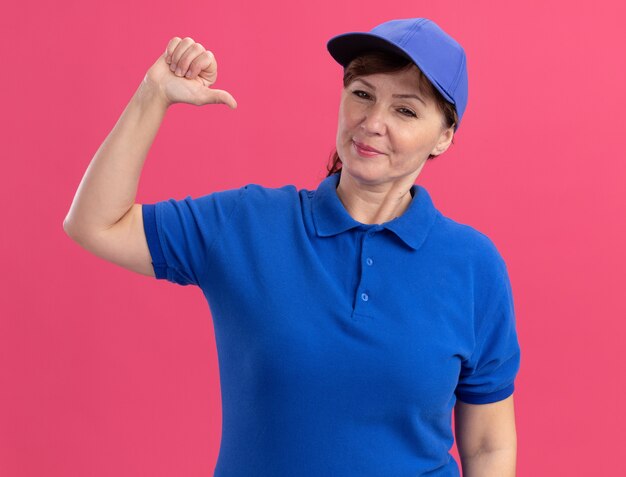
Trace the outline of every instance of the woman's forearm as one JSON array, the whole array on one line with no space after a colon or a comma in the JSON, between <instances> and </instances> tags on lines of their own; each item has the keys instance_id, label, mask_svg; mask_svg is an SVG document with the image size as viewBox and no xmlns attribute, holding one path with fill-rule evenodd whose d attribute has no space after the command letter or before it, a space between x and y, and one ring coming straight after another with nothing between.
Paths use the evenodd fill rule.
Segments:
<instances>
[{"instance_id":1,"label":"woman's forearm","mask_svg":"<svg viewBox=\"0 0 626 477\"><path fill-rule=\"evenodd\" d=\"M114 127L99 148L86 170L64 222L64 228L69 235L83 236L102 231L110 227L123 217L130 208L134 205L140 176L145 159L165 115L168 106L163 96L152 86L144 80L139 86Z\"/></svg>"},{"instance_id":2,"label":"woman's forearm","mask_svg":"<svg viewBox=\"0 0 626 477\"><path fill-rule=\"evenodd\" d=\"M516 473L516 449L501 449L480 453L471 457L461 458L463 477L515 477Z\"/></svg>"}]
</instances>

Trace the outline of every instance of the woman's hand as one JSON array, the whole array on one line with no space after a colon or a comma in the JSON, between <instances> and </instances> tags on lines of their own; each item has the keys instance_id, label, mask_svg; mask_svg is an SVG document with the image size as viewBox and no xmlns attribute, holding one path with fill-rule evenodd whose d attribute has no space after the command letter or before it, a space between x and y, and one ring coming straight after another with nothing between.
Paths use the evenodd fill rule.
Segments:
<instances>
[{"instance_id":1,"label":"woman's hand","mask_svg":"<svg viewBox=\"0 0 626 477\"><path fill-rule=\"evenodd\" d=\"M217 79L217 63L214 54L188 37L184 38L174 37L169 42L165 51L150 68L143 81L157 90L168 106L175 103L185 103L199 105L222 103L227 105L234 109L238 106L235 100L227 91L209 88Z\"/></svg>"}]
</instances>

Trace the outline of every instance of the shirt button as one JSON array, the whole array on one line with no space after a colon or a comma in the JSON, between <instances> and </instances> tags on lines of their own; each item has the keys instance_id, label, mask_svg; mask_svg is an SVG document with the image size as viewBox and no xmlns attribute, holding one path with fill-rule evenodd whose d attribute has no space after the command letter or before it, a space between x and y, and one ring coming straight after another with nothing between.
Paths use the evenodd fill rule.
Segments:
<instances>
[{"instance_id":1,"label":"shirt button","mask_svg":"<svg viewBox=\"0 0 626 477\"><path fill-rule=\"evenodd\" d=\"M374 237L375 231L371 230L368 232L368 236L372 237L373 235Z\"/></svg>"},{"instance_id":2,"label":"shirt button","mask_svg":"<svg viewBox=\"0 0 626 477\"><path fill-rule=\"evenodd\" d=\"M371 266L373 264L373 260L372 259L368 257L366 260L367 265Z\"/></svg>"},{"instance_id":3,"label":"shirt button","mask_svg":"<svg viewBox=\"0 0 626 477\"><path fill-rule=\"evenodd\" d=\"M367 293L363 293L362 292L361 297L363 301L368 301L369 298Z\"/></svg>"}]
</instances>

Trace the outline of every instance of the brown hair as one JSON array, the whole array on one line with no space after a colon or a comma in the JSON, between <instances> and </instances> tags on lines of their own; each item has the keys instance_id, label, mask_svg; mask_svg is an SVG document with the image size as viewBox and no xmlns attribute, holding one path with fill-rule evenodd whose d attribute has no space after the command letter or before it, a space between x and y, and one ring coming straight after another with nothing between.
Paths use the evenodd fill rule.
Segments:
<instances>
[{"instance_id":1,"label":"brown hair","mask_svg":"<svg viewBox=\"0 0 626 477\"><path fill-rule=\"evenodd\" d=\"M357 77L377 73L389 73L417 67L410 59L388 52L374 50L365 53L355 58L344 68L343 83L344 88L350 85ZM444 119L443 128L455 127L458 121L458 117L454 105L446 100L442 95L432 84L418 67L419 78L419 90L422 95L435 101L437 108L442 114ZM328 172L327 177L341 170L341 160L335 147L327 167ZM437 155L429 155L428 160L434 159Z\"/></svg>"}]
</instances>

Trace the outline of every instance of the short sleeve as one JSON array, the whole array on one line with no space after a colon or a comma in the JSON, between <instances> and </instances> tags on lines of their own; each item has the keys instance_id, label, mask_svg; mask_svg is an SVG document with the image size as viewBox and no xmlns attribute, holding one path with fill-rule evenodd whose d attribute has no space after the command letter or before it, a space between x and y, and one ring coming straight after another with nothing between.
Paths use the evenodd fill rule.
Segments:
<instances>
[{"instance_id":1,"label":"short sleeve","mask_svg":"<svg viewBox=\"0 0 626 477\"><path fill-rule=\"evenodd\" d=\"M501 262L500 268L501 272L496 284L488 288L488 299L484 299L485 305L483 312L477 318L476 344L472 354L467 360L463 362L458 384L455 393L458 399L464 402L472 404L484 404L503 400L512 394L514 390L514 381L519 370L521 353L516 328L516 321L513 296L510 282L505 263Z\"/></svg>"},{"instance_id":2,"label":"short sleeve","mask_svg":"<svg viewBox=\"0 0 626 477\"><path fill-rule=\"evenodd\" d=\"M230 218L236 210L242 195L247 190L245 186L241 188L218 191L196 198L188 196L180 200L170 199L154 203L142 205L142 214L145 234L156 278L163 279L182 285L200 285L210 266L210 253L215 242L222 236Z\"/></svg>"}]
</instances>

